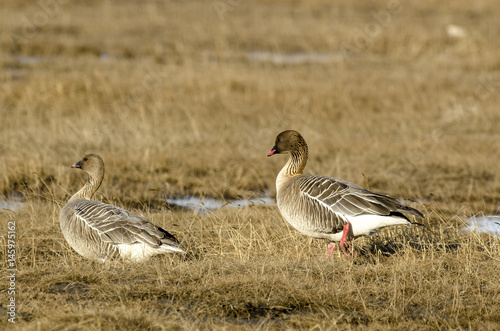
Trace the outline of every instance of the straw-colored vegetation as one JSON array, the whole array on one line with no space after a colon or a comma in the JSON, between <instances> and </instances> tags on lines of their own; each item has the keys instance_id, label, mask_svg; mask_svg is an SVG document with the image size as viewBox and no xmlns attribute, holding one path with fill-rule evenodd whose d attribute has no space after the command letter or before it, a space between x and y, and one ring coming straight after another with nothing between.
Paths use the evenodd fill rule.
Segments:
<instances>
[{"instance_id":1,"label":"straw-colored vegetation","mask_svg":"<svg viewBox=\"0 0 500 331\"><path fill-rule=\"evenodd\" d=\"M0 211L1 269L7 269L7 222L16 223L16 325L6 321L9 279L0 278L0 328L36 330L303 329L500 329L500 239L489 235L473 235L462 232L465 216L499 213L500 189L499 163L500 143L500 28L496 1L374 1L368 2L332 1L52 1L2 1L0 27L0 192L2 199L21 198L25 206L17 211ZM220 199L253 198L268 191L275 195L274 180L286 157L265 158L277 134L286 128L300 131L310 145L308 172L339 177L404 200L424 213L427 227L393 228L354 242L357 258L349 261L339 254L324 262L325 242L304 237L286 225L275 206L227 207L205 213L181 209L165 204L165 198L194 195ZM175 234L190 253L186 258L177 255L159 256L144 264L113 263L101 265L82 259L65 242L57 223L60 209L85 178L84 173L69 167L85 153L100 153L106 165L105 181L95 198L134 210ZM302 63L278 63L292 54L306 54Z\"/></svg>"}]
</instances>

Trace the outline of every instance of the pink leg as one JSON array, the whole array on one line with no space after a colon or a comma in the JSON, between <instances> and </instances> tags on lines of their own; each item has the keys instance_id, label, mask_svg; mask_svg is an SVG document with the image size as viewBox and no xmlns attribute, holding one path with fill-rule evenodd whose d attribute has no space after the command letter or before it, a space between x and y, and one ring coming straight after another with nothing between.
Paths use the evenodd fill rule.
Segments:
<instances>
[{"instance_id":1,"label":"pink leg","mask_svg":"<svg viewBox=\"0 0 500 331\"><path fill-rule=\"evenodd\" d=\"M325 260L328 260L331 256L336 246L336 244L334 243L329 243L327 247L327 251L326 253Z\"/></svg>"},{"instance_id":2,"label":"pink leg","mask_svg":"<svg viewBox=\"0 0 500 331\"><path fill-rule=\"evenodd\" d=\"M351 242L347 240L348 233L350 228L350 224L348 221L343 227L343 231L341 239L339 244L341 249L345 255L349 258L352 256L352 246ZM350 247L351 245L351 255L349 255L346 251L345 246L347 243Z\"/></svg>"}]
</instances>

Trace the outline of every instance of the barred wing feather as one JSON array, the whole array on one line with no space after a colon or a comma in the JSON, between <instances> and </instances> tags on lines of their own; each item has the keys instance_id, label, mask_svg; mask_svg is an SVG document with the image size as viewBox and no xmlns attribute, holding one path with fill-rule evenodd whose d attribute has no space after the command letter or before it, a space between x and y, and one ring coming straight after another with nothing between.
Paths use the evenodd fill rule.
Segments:
<instances>
[{"instance_id":1,"label":"barred wing feather","mask_svg":"<svg viewBox=\"0 0 500 331\"><path fill-rule=\"evenodd\" d=\"M391 197L371 192L355 184L334 178L322 176L306 175L298 178L299 182L298 184L303 205L309 206L307 209L314 212L309 214L310 225L312 230L321 232L332 233L341 232L344 224L346 224L348 218L365 215L389 216L397 214L399 217L407 218L399 212L403 211L417 215L420 213L414 209L403 206L395 199Z\"/></svg>"},{"instance_id":2,"label":"barred wing feather","mask_svg":"<svg viewBox=\"0 0 500 331\"><path fill-rule=\"evenodd\" d=\"M156 226L150 222L147 218L133 214L126 210L116 206L95 201L86 200L78 202L73 208L75 215L98 233L102 241L115 244L125 244L144 243L153 246L158 246L164 244L177 246L178 242L172 235L163 229Z\"/></svg>"}]
</instances>

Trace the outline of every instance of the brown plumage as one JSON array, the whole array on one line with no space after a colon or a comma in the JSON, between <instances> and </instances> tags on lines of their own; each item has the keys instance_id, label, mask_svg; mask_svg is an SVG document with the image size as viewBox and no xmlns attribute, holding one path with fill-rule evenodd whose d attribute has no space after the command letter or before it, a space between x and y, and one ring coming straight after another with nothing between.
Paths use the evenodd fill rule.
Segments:
<instances>
[{"instance_id":1,"label":"brown plumage","mask_svg":"<svg viewBox=\"0 0 500 331\"><path fill-rule=\"evenodd\" d=\"M146 260L153 255L171 252L184 252L179 246L177 239L165 230L151 223L148 218L134 214L119 207L101 202L90 200L101 184L104 176L104 164L100 156L93 154L84 155L82 160L71 166L75 168L79 168L88 173L89 177L84 186L76 193L70 199L61 211L59 220L63 235L72 248L84 257L101 262L119 257L128 260L137 262Z\"/></svg>"},{"instance_id":2,"label":"brown plumage","mask_svg":"<svg viewBox=\"0 0 500 331\"><path fill-rule=\"evenodd\" d=\"M323 238L330 241L327 252L328 258L335 247L334 242L340 242L340 246L345 255L349 256L345 249L345 244L350 244L348 239L366 235L372 235L382 228L393 225L412 223L403 213L424 217L418 210L403 205L397 200L389 196L371 192L355 184L339 179L324 176L308 175L303 174L308 156L308 147L303 137L297 131L289 130L281 133L276 138L275 145L268 154L268 156L276 154L290 154L290 158L278 175L276 180L277 194L277 205L285 220L300 232L306 235L316 238Z\"/></svg>"}]
</instances>

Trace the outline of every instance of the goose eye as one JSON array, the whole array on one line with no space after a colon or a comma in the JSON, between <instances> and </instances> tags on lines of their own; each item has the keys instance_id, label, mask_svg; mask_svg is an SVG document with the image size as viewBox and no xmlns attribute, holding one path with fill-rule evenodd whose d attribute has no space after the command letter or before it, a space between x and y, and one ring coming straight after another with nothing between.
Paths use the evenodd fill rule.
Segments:
<instances>
[{"instance_id":1,"label":"goose eye","mask_svg":"<svg viewBox=\"0 0 500 331\"><path fill-rule=\"evenodd\" d=\"M87 161L88 161L88 158L85 158L82 160Z\"/></svg>"}]
</instances>

